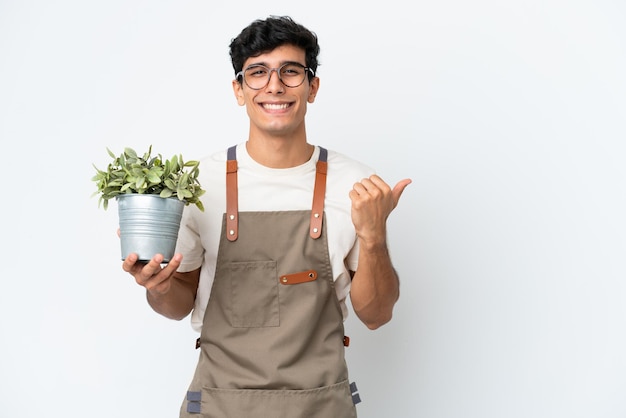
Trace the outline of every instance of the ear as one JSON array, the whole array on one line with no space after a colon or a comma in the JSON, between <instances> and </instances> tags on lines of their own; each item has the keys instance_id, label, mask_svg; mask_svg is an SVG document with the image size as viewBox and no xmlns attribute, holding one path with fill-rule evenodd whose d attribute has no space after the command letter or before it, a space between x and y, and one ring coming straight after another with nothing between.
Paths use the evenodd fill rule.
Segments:
<instances>
[{"instance_id":1,"label":"ear","mask_svg":"<svg viewBox=\"0 0 626 418\"><path fill-rule=\"evenodd\" d=\"M307 100L308 103L314 103L315 99L316 96L319 89L320 84L320 80L319 77L315 77L311 80L309 88L309 94Z\"/></svg>"},{"instance_id":2,"label":"ear","mask_svg":"<svg viewBox=\"0 0 626 418\"><path fill-rule=\"evenodd\" d=\"M236 79L232 81L232 83L233 91L235 95L237 102L240 106L244 106L245 104L243 89L242 85Z\"/></svg>"}]
</instances>

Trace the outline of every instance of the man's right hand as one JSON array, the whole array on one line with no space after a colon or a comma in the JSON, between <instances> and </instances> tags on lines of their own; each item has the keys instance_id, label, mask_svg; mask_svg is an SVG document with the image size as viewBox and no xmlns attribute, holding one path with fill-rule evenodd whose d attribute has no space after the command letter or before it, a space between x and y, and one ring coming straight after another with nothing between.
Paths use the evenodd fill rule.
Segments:
<instances>
[{"instance_id":1,"label":"man's right hand","mask_svg":"<svg viewBox=\"0 0 626 418\"><path fill-rule=\"evenodd\" d=\"M157 296L166 294L170 291L171 285L172 277L182 262L182 254L175 254L167 265L162 266L163 258L162 254L156 254L148 263L138 262L138 257L136 253L132 253L127 256L122 265L123 270L131 274L135 279L138 284L146 288L148 292Z\"/></svg>"},{"instance_id":2,"label":"man's right hand","mask_svg":"<svg viewBox=\"0 0 626 418\"><path fill-rule=\"evenodd\" d=\"M137 283L147 289L147 301L155 311L168 318L179 320L187 316L193 309L199 284L200 268L187 272L177 272L183 258L182 253L175 254L166 266L162 265L164 257L160 254L155 255L148 263L138 261L137 253L130 253L122 263L122 269L132 275ZM120 235L119 227L116 234Z\"/></svg>"}]
</instances>

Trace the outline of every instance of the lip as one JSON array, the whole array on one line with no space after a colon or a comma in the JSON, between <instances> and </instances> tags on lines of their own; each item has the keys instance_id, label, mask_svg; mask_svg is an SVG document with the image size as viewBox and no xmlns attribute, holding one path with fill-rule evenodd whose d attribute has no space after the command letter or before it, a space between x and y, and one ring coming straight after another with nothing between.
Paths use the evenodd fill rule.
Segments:
<instances>
[{"instance_id":1,"label":"lip","mask_svg":"<svg viewBox=\"0 0 626 418\"><path fill-rule=\"evenodd\" d=\"M290 102L262 102L258 104L264 109L264 110L272 112L283 111L287 110L289 108L294 104Z\"/></svg>"}]
</instances>

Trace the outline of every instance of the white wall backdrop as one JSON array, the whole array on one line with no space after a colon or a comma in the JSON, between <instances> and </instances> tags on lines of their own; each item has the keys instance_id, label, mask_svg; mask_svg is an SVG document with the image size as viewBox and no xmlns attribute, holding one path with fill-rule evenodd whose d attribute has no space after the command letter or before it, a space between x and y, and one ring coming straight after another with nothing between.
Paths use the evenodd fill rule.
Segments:
<instances>
[{"instance_id":1,"label":"white wall backdrop","mask_svg":"<svg viewBox=\"0 0 626 418\"><path fill-rule=\"evenodd\" d=\"M231 93L232 72L227 49L231 38L254 19L286 13L318 33L321 44L321 92L308 117L309 141L349 154L377 168L390 183L408 176L414 179L390 219L389 238L394 260L402 278L402 294L393 322L372 333L351 316L346 325L353 342L347 351L351 377L357 381L363 401L358 407L360 417L489 418L616 418L626 416L626 167L626 4L617 0L440 1L330 2L287 2L284 7L256 1L160 0L0 0L0 130L3 180L2 262L0 294L0 417L175 417L198 357L188 319L174 323L151 312L143 292L120 268L115 205L107 211L97 208L92 166L107 163L106 146L117 152L127 145L142 150L150 144L164 155L179 153L191 160L245 139L248 120Z\"/></svg>"}]
</instances>

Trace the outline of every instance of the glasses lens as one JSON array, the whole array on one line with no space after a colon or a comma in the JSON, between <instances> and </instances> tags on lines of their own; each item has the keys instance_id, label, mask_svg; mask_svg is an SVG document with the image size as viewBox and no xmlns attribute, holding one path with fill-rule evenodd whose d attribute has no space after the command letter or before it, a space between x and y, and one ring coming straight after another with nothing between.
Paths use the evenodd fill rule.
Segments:
<instances>
[{"instance_id":1,"label":"glasses lens","mask_svg":"<svg viewBox=\"0 0 626 418\"><path fill-rule=\"evenodd\" d=\"M246 83L250 88L255 89L260 89L264 87L268 82L269 78L269 70L267 67L260 65L253 65L244 70L244 79Z\"/></svg>"},{"instance_id":2,"label":"glasses lens","mask_svg":"<svg viewBox=\"0 0 626 418\"><path fill-rule=\"evenodd\" d=\"M244 80L249 87L253 89L263 89L269 82L273 70L277 71L279 78L284 85L288 87L298 87L303 83L306 77L306 69L301 65L292 63L288 63L277 69L271 69L261 65L253 65L244 70Z\"/></svg>"},{"instance_id":3,"label":"glasses lens","mask_svg":"<svg viewBox=\"0 0 626 418\"><path fill-rule=\"evenodd\" d=\"M279 68L281 81L288 87L296 87L302 84L305 78L306 74L305 68L299 65L295 64L286 64Z\"/></svg>"}]
</instances>

